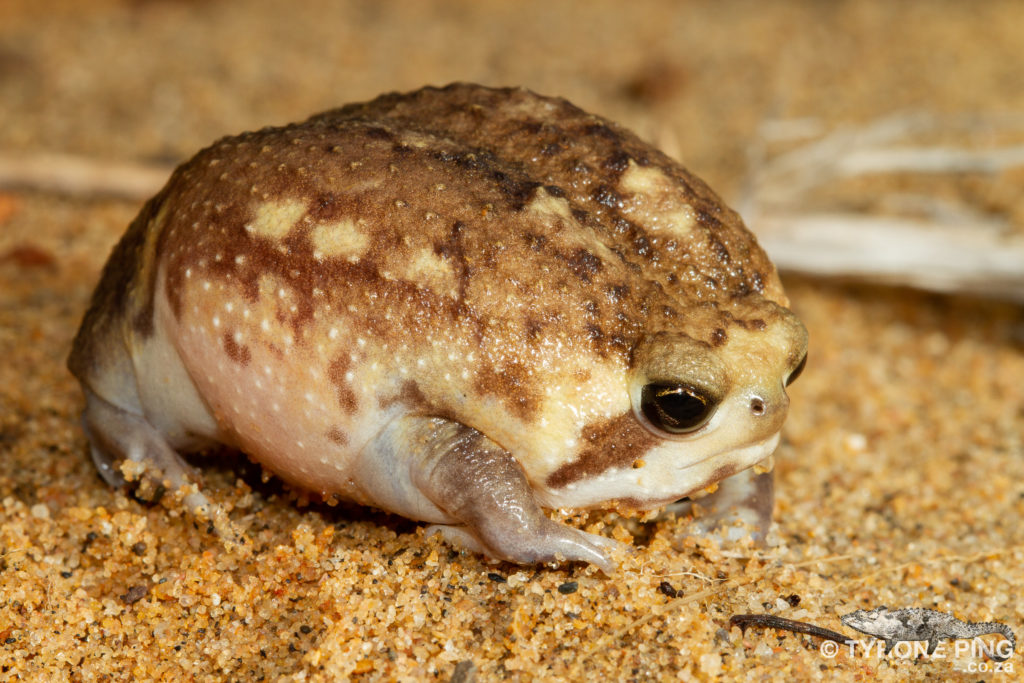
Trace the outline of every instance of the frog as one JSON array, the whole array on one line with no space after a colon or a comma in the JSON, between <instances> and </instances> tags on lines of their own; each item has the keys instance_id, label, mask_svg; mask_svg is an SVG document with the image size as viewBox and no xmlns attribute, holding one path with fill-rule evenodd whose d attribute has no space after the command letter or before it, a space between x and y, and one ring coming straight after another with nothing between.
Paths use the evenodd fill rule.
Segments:
<instances>
[{"instance_id":1,"label":"frog","mask_svg":"<svg viewBox=\"0 0 1024 683\"><path fill-rule=\"evenodd\" d=\"M139 466L198 516L226 525L224 508L203 490L201 474L184 457L220 446L237 449L304 496L370 506L428 524L455 548L526 566L576 561L614 572L617 540L554 520L549 510L656 510L701 492L711 525L744 518L763 532L771 523L773 491L769 463L788 411L787 387L806 363L807 331L790 307L776 269L737 213L693 173L622 126L561 99L526 90L454 83L342 106L296 123L221 138L175 169L164 187L145 204L109 256L67 360L86 397L81 420L97 470L112 485L124 485L129 466Z\"/></svg>"}]
</instances>

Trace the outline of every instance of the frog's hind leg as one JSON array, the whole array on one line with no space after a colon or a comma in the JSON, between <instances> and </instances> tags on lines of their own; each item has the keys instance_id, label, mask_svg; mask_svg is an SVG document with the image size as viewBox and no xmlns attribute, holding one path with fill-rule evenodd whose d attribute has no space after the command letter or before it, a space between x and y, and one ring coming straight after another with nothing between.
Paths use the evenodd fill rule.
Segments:
<instances>
[{"instance_id":1,"label":"frog's hind leg","mask_svg":"<svg viewBox=\"0 0 1024 683\"><path fill-rule=\"evenodd\" d=\"M122 486L127 482L119 464L125 460L141 464L148 463L152 465L168 488L178 489L191 483L191 469L177 452L169 445L161 434L142 416L119 407L101 398L90 389L85 387L86 407L82 415L82 424L90 443L91 455L102 477L112 486ZM195 491L193 501L205 501L205 496Z\"/></svg>"},{"instance_id":2,"label":"frog's hind leg","mask_svg":"<svg viewBox=\"0 0 1024 683\"><path fill-rule=\"evenodd\" d=\"M419 417L405 417L397 420L384 430L360 461L359 474L360 483L380 505L414 518L444 522L429 529L439 532L453 545L519 564L531 564L562 561L591 562L610 574L615 565L607 552L622 545L618 542L557 523L546 516L538 503L522 468L512 455L478 431L453 421Z\"/></svg>"},{"instance_id":3,"label":"frog's hind leg","mask_svg":"<svg viewBox=\"0 0 1024 683\"><path fill-rule=\"evenodd\" d=\"M226 544L244 543L243 537L234 527L221 507L213 503L194 486L192 469L168 443L164 437L144 416L121 408L103 399L87 387L83 387L86 398L86 406L82 416L83 427L89 440L92 458L100 474L108 484L117 487L126 485L126 478L122 473L120 463L125 460L147 465L151 468L144 476L154 479L153 483L170 491L185 490L182 502L186 509L201 519L208 519Z\"/></svg>"}]
</instances>

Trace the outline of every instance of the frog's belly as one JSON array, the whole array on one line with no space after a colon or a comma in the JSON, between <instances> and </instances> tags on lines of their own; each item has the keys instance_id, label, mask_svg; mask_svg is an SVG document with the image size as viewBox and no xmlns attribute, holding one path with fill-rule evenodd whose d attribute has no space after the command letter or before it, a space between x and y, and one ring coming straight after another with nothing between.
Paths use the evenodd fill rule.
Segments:
<instances>
[{"instance_id":1,"label":"frog's belly","mask_svg":"<svg viewBox=\"0 0 1024 683\"><path fill-rule=\"evenodd\" d=\"M181 404L173 411L185 430L239 449L289 483L322 495L334 495L363 503L371 502L355 487L351 474L358 453L402 407L382 411L370 389L340 394L331 359L337 355L314 343L287 338L291 333L261 314L256 307L236 301L234 306L199 298L176 319L161 291L155 307L156 333L152 339L171 340L185 372L194 384L193 396L172 386L167 390L181 394ZM192 405L198 400L205 406L205 412ZM196 419L203 411L210 419Z\"/></svg>"}]
</instances>

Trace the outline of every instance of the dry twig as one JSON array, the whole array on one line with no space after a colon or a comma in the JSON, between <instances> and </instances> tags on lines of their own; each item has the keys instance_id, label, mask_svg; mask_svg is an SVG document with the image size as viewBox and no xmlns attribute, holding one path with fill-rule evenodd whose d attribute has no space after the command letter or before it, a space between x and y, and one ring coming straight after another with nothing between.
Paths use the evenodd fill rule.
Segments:
<instances>
[{"instance_id":1,"label":"dry twig","mask_svg":"<svg viewBox=\"0 0 1024 683\"><path fill-rule=\"evenodd\" d=\"M815 201L814 192L834 188L841 180L883 174L904 178L910 174L950 180L963 173L993 174L1024 167L1024 144L985 148L980 144L959 146L908 144L907 138L924 135L953 135L967 142L994 133L1024 133L1024 117L984 118L976 117L942 118L920 114L893 116L863 127L843 129L822 135L816 122L805 120L765 124L759 145L752 151L752 173L743 203L744 215L757 231L761 242L780 268L817 275L851 277L950 292L957 291L1024 301L1024 226L1013 226L1007 216L989 215L963 201L955 202L938 196L891 193L881 197L887 213L855 211L836 204L835 198ZM795 148L770 158L766 150L770 142L800 140Z\"/></svg>"},{"instance_id":2,"label":"dry twig","mask_svg":"<svg viewBox=\"0 0 1024 683\"><path fill-rule=\"evenodd\" d=\"M137 200L145 199L156 193L169 177L172 168L163 165L128 162L104 161L72 155L47 153L33 154L14 154L0 153L0 189L25 189L81 197L115 197Z\"/></svg>"}]
</instances>

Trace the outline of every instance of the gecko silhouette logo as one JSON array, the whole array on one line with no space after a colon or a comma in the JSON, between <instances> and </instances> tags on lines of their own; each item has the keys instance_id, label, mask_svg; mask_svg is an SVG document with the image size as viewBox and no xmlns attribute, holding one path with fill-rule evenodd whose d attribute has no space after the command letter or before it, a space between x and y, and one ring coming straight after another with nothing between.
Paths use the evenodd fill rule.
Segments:
<instances>
[{"instance_id":1,"label":"gecko silhouette logo","mask_svg":"<svg viewBox=\"0 0 1024 683\"><path fill-rule=\"evenodd\" d=\"M908 608L892 609L883 606L870 610L858 610L840 617L843 624L856 630L884 641L885 645L882 655L909 658L924 655L935 658L946 658L948 654L939 642L945 640L953 640L953 658L979 658L984 655L998 664L1006 663L1015 651L1015 637L1013 631L1004 624L996 622L970 622L961 620L948 613L922 608ZM872 652L872 642L846 641L852 647L859 644L865 657ZM993 643L987 643L979 638L989 634L998 634L1004 637ZM973 672L981 671L975 668Z\"/></svg>"}]
</instances>

